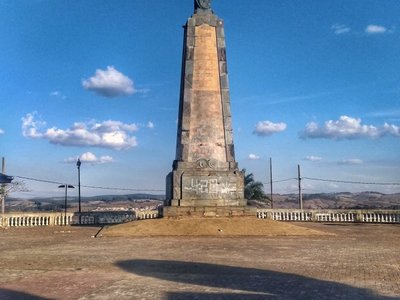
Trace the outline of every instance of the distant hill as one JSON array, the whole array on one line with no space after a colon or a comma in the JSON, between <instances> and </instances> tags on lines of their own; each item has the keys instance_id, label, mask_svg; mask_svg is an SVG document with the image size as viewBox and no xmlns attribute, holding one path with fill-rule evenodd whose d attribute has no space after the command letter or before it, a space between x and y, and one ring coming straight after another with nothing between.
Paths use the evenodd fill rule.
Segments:
<instances>
[{"instance_id":1,"label":"distant hill","mask_svg":"<svg viewBox=\"0 0 400 300\"><path fill-rule=\"evenodd\" d=\"M140 193L138 194L118 195L105 195L89 197L82 198L82 201L91 201L95 200L110 201L114 201L133 200L142 200L146 199L153 200L163 200L165 199L165 195L148 194L144 193ZM76 197L74 200L78 200Z\"/></svg>"},{"instance_id":2,"label":"distant hill","mask_svg":"<svg viewBox=\"0 0 400 300\"><path fill-rule=\"evenodd\" d=\"M385 194L367 191L368 192L352 193L346 192L334 193L303 194L303 208L306 209L378 209L400 209L400 193L394 194ZM274 208L298 208L299 206L298 194L290 194L286 195L274 195Z\"/></svg>"},{"instance_id":3,"label":"distant hill","mask_svg":"<svg viewBox=\"0 0 400 300\"><path fill-rule=\"evenodd\" d=\"M336 193L327 193L303 194L303 209L400 209L400 193L394 194L384 194L376 192L368 191L367 192L353 193L346 192ZM165 195L148 194L141 193L139 194L115 195L104 195L89 197L82 197L82 210L85 211L99 209L153 209L162 204L165 199ZM6 211L63 211L64 207L64 197L36 197L38 198L26 199L8 198L6 202ZM298 194L287 194L283 195L277 194L273 196L274 204L274 208L299 208ZM68 197L67 205L69 210L76 211L78 206L78 201L77 197ZM255 201L249 201L249 205L260 207L269 207L268 203Z\"/></svg>"},{"instance_id":4,"label":"distant hill","mask_svg":"<svg viewBox=\"0 0 400 300\"><path fill-rule=\"evenodd\" d=\"M81 203L82 211L88 211L98 209L122 209L155 208L162 203L165 198L165 195L147 194L142 194L114 195L104 195L88 197L81 197ZM63 211L65 198L63 197L37 197L30 199L20 199L11 197L6 199L6 212L15 211L35 212L36 211ZM67 206L68 210L76 211L78 206L78 197L67 197Z\"/></svg>"}]
</instances>

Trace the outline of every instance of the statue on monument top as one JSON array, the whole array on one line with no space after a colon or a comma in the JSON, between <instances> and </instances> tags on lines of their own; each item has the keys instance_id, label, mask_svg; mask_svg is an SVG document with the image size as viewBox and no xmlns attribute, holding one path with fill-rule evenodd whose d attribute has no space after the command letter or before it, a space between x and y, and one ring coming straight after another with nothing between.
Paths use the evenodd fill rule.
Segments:
<instances>
[{"instance_id":1,"label":"statue on monument top","mask_svg":"<svg viewBox=\"0 0 400 300\"><path fill-rule=\"evenodd\" d=\"M197 9L210 10L211 8L211 0L195 0L195 10Z\"/></svg>"}]
</instances>

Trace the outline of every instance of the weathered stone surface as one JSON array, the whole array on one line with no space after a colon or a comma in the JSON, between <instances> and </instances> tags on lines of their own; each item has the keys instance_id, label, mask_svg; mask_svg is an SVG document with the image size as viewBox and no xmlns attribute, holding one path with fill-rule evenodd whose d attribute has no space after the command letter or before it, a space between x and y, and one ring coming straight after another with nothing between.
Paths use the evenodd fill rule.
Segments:
<instances>
[{"instance_id":1,"label":"weathered stone surface","mask_svg":"<svg viewBox=\"0 0 400 300\"><path fill-rule=\"evenodd\" d=\"M232 126L226 56L225 37L223 22L210 10L196 10L196 12L188 21L185 28L181 89L177 139L176 158L173 164L173 170L167 183L167 198L171 206L194 207L204 207L245 206L247 202L244 198L243 175L239 170L234 156Z\"/></svg>"},{"instance_id":2,"label":"weathered stone surface","mask_svg":"<svg viewBox=\"0 0 400 300\"><path fill-rule=\"evenodd\" d=\"M163 216L169 218L173 218L181 216L204 217L237 217L256 216L258 210L254 207L249 207L233 205L231 206L176 206L170 206L164 207Z\"/></svg>"}]
</instances>

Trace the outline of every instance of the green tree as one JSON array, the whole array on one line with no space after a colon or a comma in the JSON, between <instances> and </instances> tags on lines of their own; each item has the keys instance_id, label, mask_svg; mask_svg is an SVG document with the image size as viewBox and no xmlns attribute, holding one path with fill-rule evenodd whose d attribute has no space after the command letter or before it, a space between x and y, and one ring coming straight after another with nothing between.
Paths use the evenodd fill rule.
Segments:
<instances>
[{"instance_id":1,"label":"green tree","mask_svg":"<svg viewBox=\"0 0 400 300\"><path fill-rule=\"evenodd\" d=\"M262 183L258 181L255 181L253 173L246 174L246 169L241 170L244 174L244 195L247 200L259 200L265 202L270 202L269 198L264 192Z\"/></svg>"}]
</instances>

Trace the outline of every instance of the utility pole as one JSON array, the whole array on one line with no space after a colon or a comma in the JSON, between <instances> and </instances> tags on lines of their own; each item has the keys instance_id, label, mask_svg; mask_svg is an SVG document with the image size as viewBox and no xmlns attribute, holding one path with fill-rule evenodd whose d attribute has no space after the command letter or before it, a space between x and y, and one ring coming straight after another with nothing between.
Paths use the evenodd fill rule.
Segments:
<instances>
[{"instance_id":1,"label":"utility pole","mask_svg":"<svg viewBox=\"0 0 400 300\"><path fill-rule=\"evenodd\" d=\"M78 159L76 165L77 165L78 171L78 199L79 203L78 207L79 215L79 225L81 225L81 187L80 174L80 170L81 162L79 158Z\"/></svg>"},{"instance_id":2,"label":"utility pole","mask_svg":"<svg viewBox=\"0 0 400 300\"><path fill-rule=\"evenodd\" d=\"M76 188L72 185L66 184L64 185L59 185L58 188L65 188L65 192L64 205L64 224L66 227L67 223L67 199L68 195L67 194L68 188Z\"/></svg>"},{"instance_id":3,"label":"utility pole","mask_svg":"<svg viewBox=\"0 0 400 300\"><path fill-rule=\"evenodd\" d=\"M2 184L1 187L0 195L1 201L1 213L4 214L5 212L5 201L6 197L5 192L5 184ZM5 174L5 157L2 157L2 174Z\"/></svg>"},{"instance_id":4,"label":"utility pole","mask_svg":"<svg viewBox=\"0 0 400 300\"><path fill-rule=\"evenodd\" d=\"M300 165L298 165L298 179L299 195L299 205L301 210L303 210L302 192L301 182L301 178Z\"/></svg>"},{"instance_id":5,"label":"utility pole","mask_svg":"<svg viewBox=\"0 0 400 300\"><path fill-rule=\"evenodd\" d=\"M270 156L270 191L271 205L271 209L273 209L273 187L272 166L272 159Z\"/></svg>"}]
</instances>

